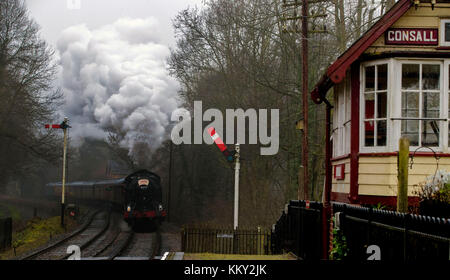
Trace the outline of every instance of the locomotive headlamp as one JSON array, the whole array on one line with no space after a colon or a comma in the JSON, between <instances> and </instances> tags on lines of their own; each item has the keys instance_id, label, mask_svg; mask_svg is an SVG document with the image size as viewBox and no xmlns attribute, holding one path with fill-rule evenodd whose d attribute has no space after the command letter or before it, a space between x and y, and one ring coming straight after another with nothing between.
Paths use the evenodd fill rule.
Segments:
<instances>
[{"instance_id":1,"label":"locomotive headlamp","mask_svg":"<svg viewBox=\"0 0 450 280\"><path fill-rule=\"evenodd\" d=\"M147 179L142 179L138 180L138 185L141 186L148 186L149 184L149 180Z\"/></svg>"}]
</instances>

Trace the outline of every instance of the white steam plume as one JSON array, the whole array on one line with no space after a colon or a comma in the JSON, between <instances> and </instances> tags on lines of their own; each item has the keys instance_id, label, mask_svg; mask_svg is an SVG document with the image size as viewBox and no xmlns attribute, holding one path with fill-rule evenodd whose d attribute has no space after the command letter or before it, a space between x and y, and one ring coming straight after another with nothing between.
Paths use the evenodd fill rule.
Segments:
<instances>
[{"instance_id":1,"label":"white steam plume","mask_svg":"<svg viewBox=\"0 0 450 280\"><path fill-rule=\"evenodd\" d=\"M177 98L178 84L168 73L165 61L170 52L168 47L159 43L159 38L157 22L155 18L140 19L122 18L113 23L91 31L86 25L78 25L67 28L58 41L57 46L60 55L61 75L62 85L66 99L66 106L64 112L71 120L73 135L85 137L105 137L105 129L114 128L126 132L124 143L129 148L131 153L135 142L144 142L153 148L157 148L168 135L166 129L169 123L171 112L177 108Z\"/></svg>"}]
</instances>

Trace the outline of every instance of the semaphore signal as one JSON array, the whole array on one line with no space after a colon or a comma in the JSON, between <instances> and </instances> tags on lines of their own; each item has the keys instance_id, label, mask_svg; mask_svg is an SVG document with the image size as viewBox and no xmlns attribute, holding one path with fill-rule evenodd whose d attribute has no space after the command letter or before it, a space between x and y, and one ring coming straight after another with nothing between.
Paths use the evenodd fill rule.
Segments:
<instances>
[{"instance_id":1,"label":"semaphore signal","mask_svg":"<svg viewBox=\"0 0 450 280\"><path fill-rule=\"evenodd\" d=\"M207 129L211 137L214 141L216 145L217 145L219 149L224 155L229 162L233 162L234 160L235 151L230 152L227 148L227 147L222 140L219 135L215 130L214 127L211 127Z\"/></svg>"},{"instance_id":2,"label":"semaphore signal","mask_svg":"<svg viewBox=\"0 0 450 280\"><path fill-rule=\"evenodd\" d=\"M71 127L68 125L68 121L69 121L67 117L65 117L61 124L46 124L43 126L47 129L63 129L64 133L63 155L63 168L62 181L61 202L61 225L64 226L64 222L65 202L65 191L66 169L66 165L67 143L67 129Z\"/></svg>"},{"instance_id":3,"label":"semaphore signal","mask_svg":"<svg viewBox=\"0 0 450 280\"><path fill-rule=\"evenodd\" d=\"M211 137L220 150L225 156L229 162L235 162L235 178L234 201L234 229L236 230L238 227L239 199L239 181L240 159L240 147L239 143L235 143L235 151L230 152L218 134L213 127L208 127L208 131Z\"/></svg>"},{"instance_id":4,"label":"semaphore signal","mask_svg":"<svg viewBox=\"0 0 450 280\"><path fill-rule=\"evenodd\" d=\"M46 124L43 126L47 129L51 129L49 128L56 129L65 129L71 127L68 124L68 120L66 117L63 122L60 124Z\"/></svg>"}]
</instances>

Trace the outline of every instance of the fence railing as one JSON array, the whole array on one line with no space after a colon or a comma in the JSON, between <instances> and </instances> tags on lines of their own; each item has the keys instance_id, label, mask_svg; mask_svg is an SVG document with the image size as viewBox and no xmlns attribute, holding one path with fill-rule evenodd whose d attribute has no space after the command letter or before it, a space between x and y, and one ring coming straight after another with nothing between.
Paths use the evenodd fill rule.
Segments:
<instances>
[{"instance_id":1,"label":"fence railing","mask_svg":"<svg viewBox=\"0 0 450 280\"><path fill-rule=\"evenodd\" d=\"M428 260L450 260L450 219L446 219L435 217L422 216L355 206L339 203L333 203L333 213L339 213L339 228L346 238L348 251L348 259L357 260L367 260L369 255L367 248L372 245L376 245L380 251L380 256L381 260L401 260L405 261Z\"/></svg>"},{"instance_id":2,"label":"fence railing","mask_svg":"<svg viewBox=\"0 0 450 280\"><path fill-rule=\"evenodd\" d=\"M240 254L263 255L271 254L271 231L263 229L245 229L217 228L188 226L182 229L181 233L182 245L182 251L189 253L205 253L230 254Z\"/></svg>"},{"instance_id":3,"label":"fence railing","mask_svg":"<svg viewBox=\"0 0 450 280\"><path fill-rule=\"evenodd\" d=\"M291 200L289 204L286 207L277 223L274 226L272 232L272 250L274 254L278 254L288 250L303 259L320 259L322 244L322 231L321 227L322 223L322 203L314 202L310 202L308 206L305 201Z\"/></svg>"},{"instance_id":4,"label":"fence railing","mask_svg":"<svg viewBox=\"0 0 450 280\"><path fill-rule=\"evenodd\" d=\"M411 261L424 259L429 260L450 260L450 219L407 214L403 214L396 212L356 206L340 203L332 203L332 208L338 219L340 232L346 237L347 255L348 259L359 261L366 261L371 255L369 248L374 248L370 245L375 245L379 248L381 260L397 260ZM321 213L323 207L321 203L310 202L308 208L305 201L290 201L272 230L272 252L276 254L286 251L292 252L301 258L307 260L321 259L322 235L322 217Z\"/></svg>"}]
</instances>

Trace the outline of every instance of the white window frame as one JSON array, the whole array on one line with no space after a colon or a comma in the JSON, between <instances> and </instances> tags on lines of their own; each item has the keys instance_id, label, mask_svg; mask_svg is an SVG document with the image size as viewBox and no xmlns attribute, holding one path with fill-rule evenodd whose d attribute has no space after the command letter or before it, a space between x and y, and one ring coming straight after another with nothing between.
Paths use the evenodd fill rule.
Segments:
<instances>
[{"instance_id":1,"label":"white window frame","mask_svg":"<svg viewBox=\"0 0 450 280\"><path fill-rule=\"evenodd\" d=\"M395 80L394 91L397 94L392 94L395 98L391 101L393 105L394 104L400 104L393 107L393 114L391 115L391 119L394 118L393 123L393 128L396 132L395 139L399 139L401 135L401 120L397 119L402 118L401 111L401 94L402 64L439 64L440 66L441 77L440 84L440 114L438 118L445 119L447 115L444 111L449 109L443 105L448 103L444 101L448 96L443 90L444 82L445 78L443 69L444 59L410 59L399 59L395 60L395 72L396 76ZM432 147L433 151L442 152L446 151L446 145L443 144L448 140L446 136L448 128L444 127L449 124L445 121L438 121L440 131L439 140L439 146ZM414 151L421 146L410 146L410 151ZM397 143L393 143L394 145L394 151L398 151L398 140ZM419 151L423 152L430 151L427 149L422 149ZM423 104L419 103L419 112L421 109Z\"/></svg>"},{"instance_id":2,"label":"white window frame","mask_svg":"<svg viewBox=\"0 0 450 280\"><path fill-rule=\"evenodd\" d=\"M332 135L333 141L333 157L337 157L344 156L350 153L350 139L351 135L350 131L351 129L350 125L351 117L351 92L350 73L347 73L345 80L341 83L335 86L334 91L334 98L333 125Z\"/></svg>"},{"instance_id":3,"label":"white window frame","mask_svg":"<svg viewBox=\"0 0 450 280\"><path fill-rule=\"evenodd\" d=\"M449 126L450 122L450 117L449 113L450 107L449 101L450 95L450 84L449 77L450 59L446 59L443 63L443 99L442 106L444 107L444 111L443 114L444 118L447 118L447 123L445 123L445 130L447 130L448 131L443 131L443 150L448 153L449 151L449 145L448 145L450 140L449 137L450 130Z\"/></svg>"},{"instance_id":4,"label":"white window frame","mask_svg":"<svg viewBox=\"0 0 450 280\"><path fill-rule=\"evenodd\" d=\"M439 121L440 136L439 143L439 147L432 147L437 152L442 152L446 153L450 152L449 143L449 135L450 131L449 126L450 121L449 106L449 98L450 92L449 85L450 81L448 79L449 75L450 59L437 59L392 58L388 59L383 59L362 63L360 67L360 118L359 123L360 127L359 131L360 153L373 153L394 152L398 151L398 140L401 135L401 120L397 120L401 117L401 94L402 63L409 63L441 64L440 99L440 114L439 118L449 120L447 121ZM364 146L365 142L364 127L365 104L364 99L365 75L364 71L365 67L375 65L388 63L388 75L387 98L388 105L387 109L386 146L380 147L368 147ZM411 146L410 149L412 151L416 150L419 146ZM421 149L420 152L427 152L427 149Z\"/></svg>"},{"instance_id":5,"label":"white window frame","mask_svg":"<svg viewBox=\"0 0 450 280\"><path fill-rule=\"evenodd\" d=\"M360 145L360 153L376 153L387 152L391 150L392 128L390 117L392 108L391 107L392 102L391 99L392 85L392 81L390 73L393 73L392 64L393 59L381 59L383 60L378 60L362 63L360 69L360 133L359 137ZM381 65L382 64L387 64L388 77L387 78L387 100L386 125L386 146L375 146L365 147L365 133L364 129L365 109L365 77L365 67L377 65ZM375 106L374 110L377 110L376 105Z\"/></svg>"},{"instance_id":6,"label":"white window frame","mask_svg":"<svg viewBox=\"0 0 450 280\"><path fill-rule=\"evenodd\" d=\"M450 41L445 41L445 25L446 23L450 23L450 19L441 19L440 23L440 46L443 46L450 47Z\"/></svg>"}]
</instances>

